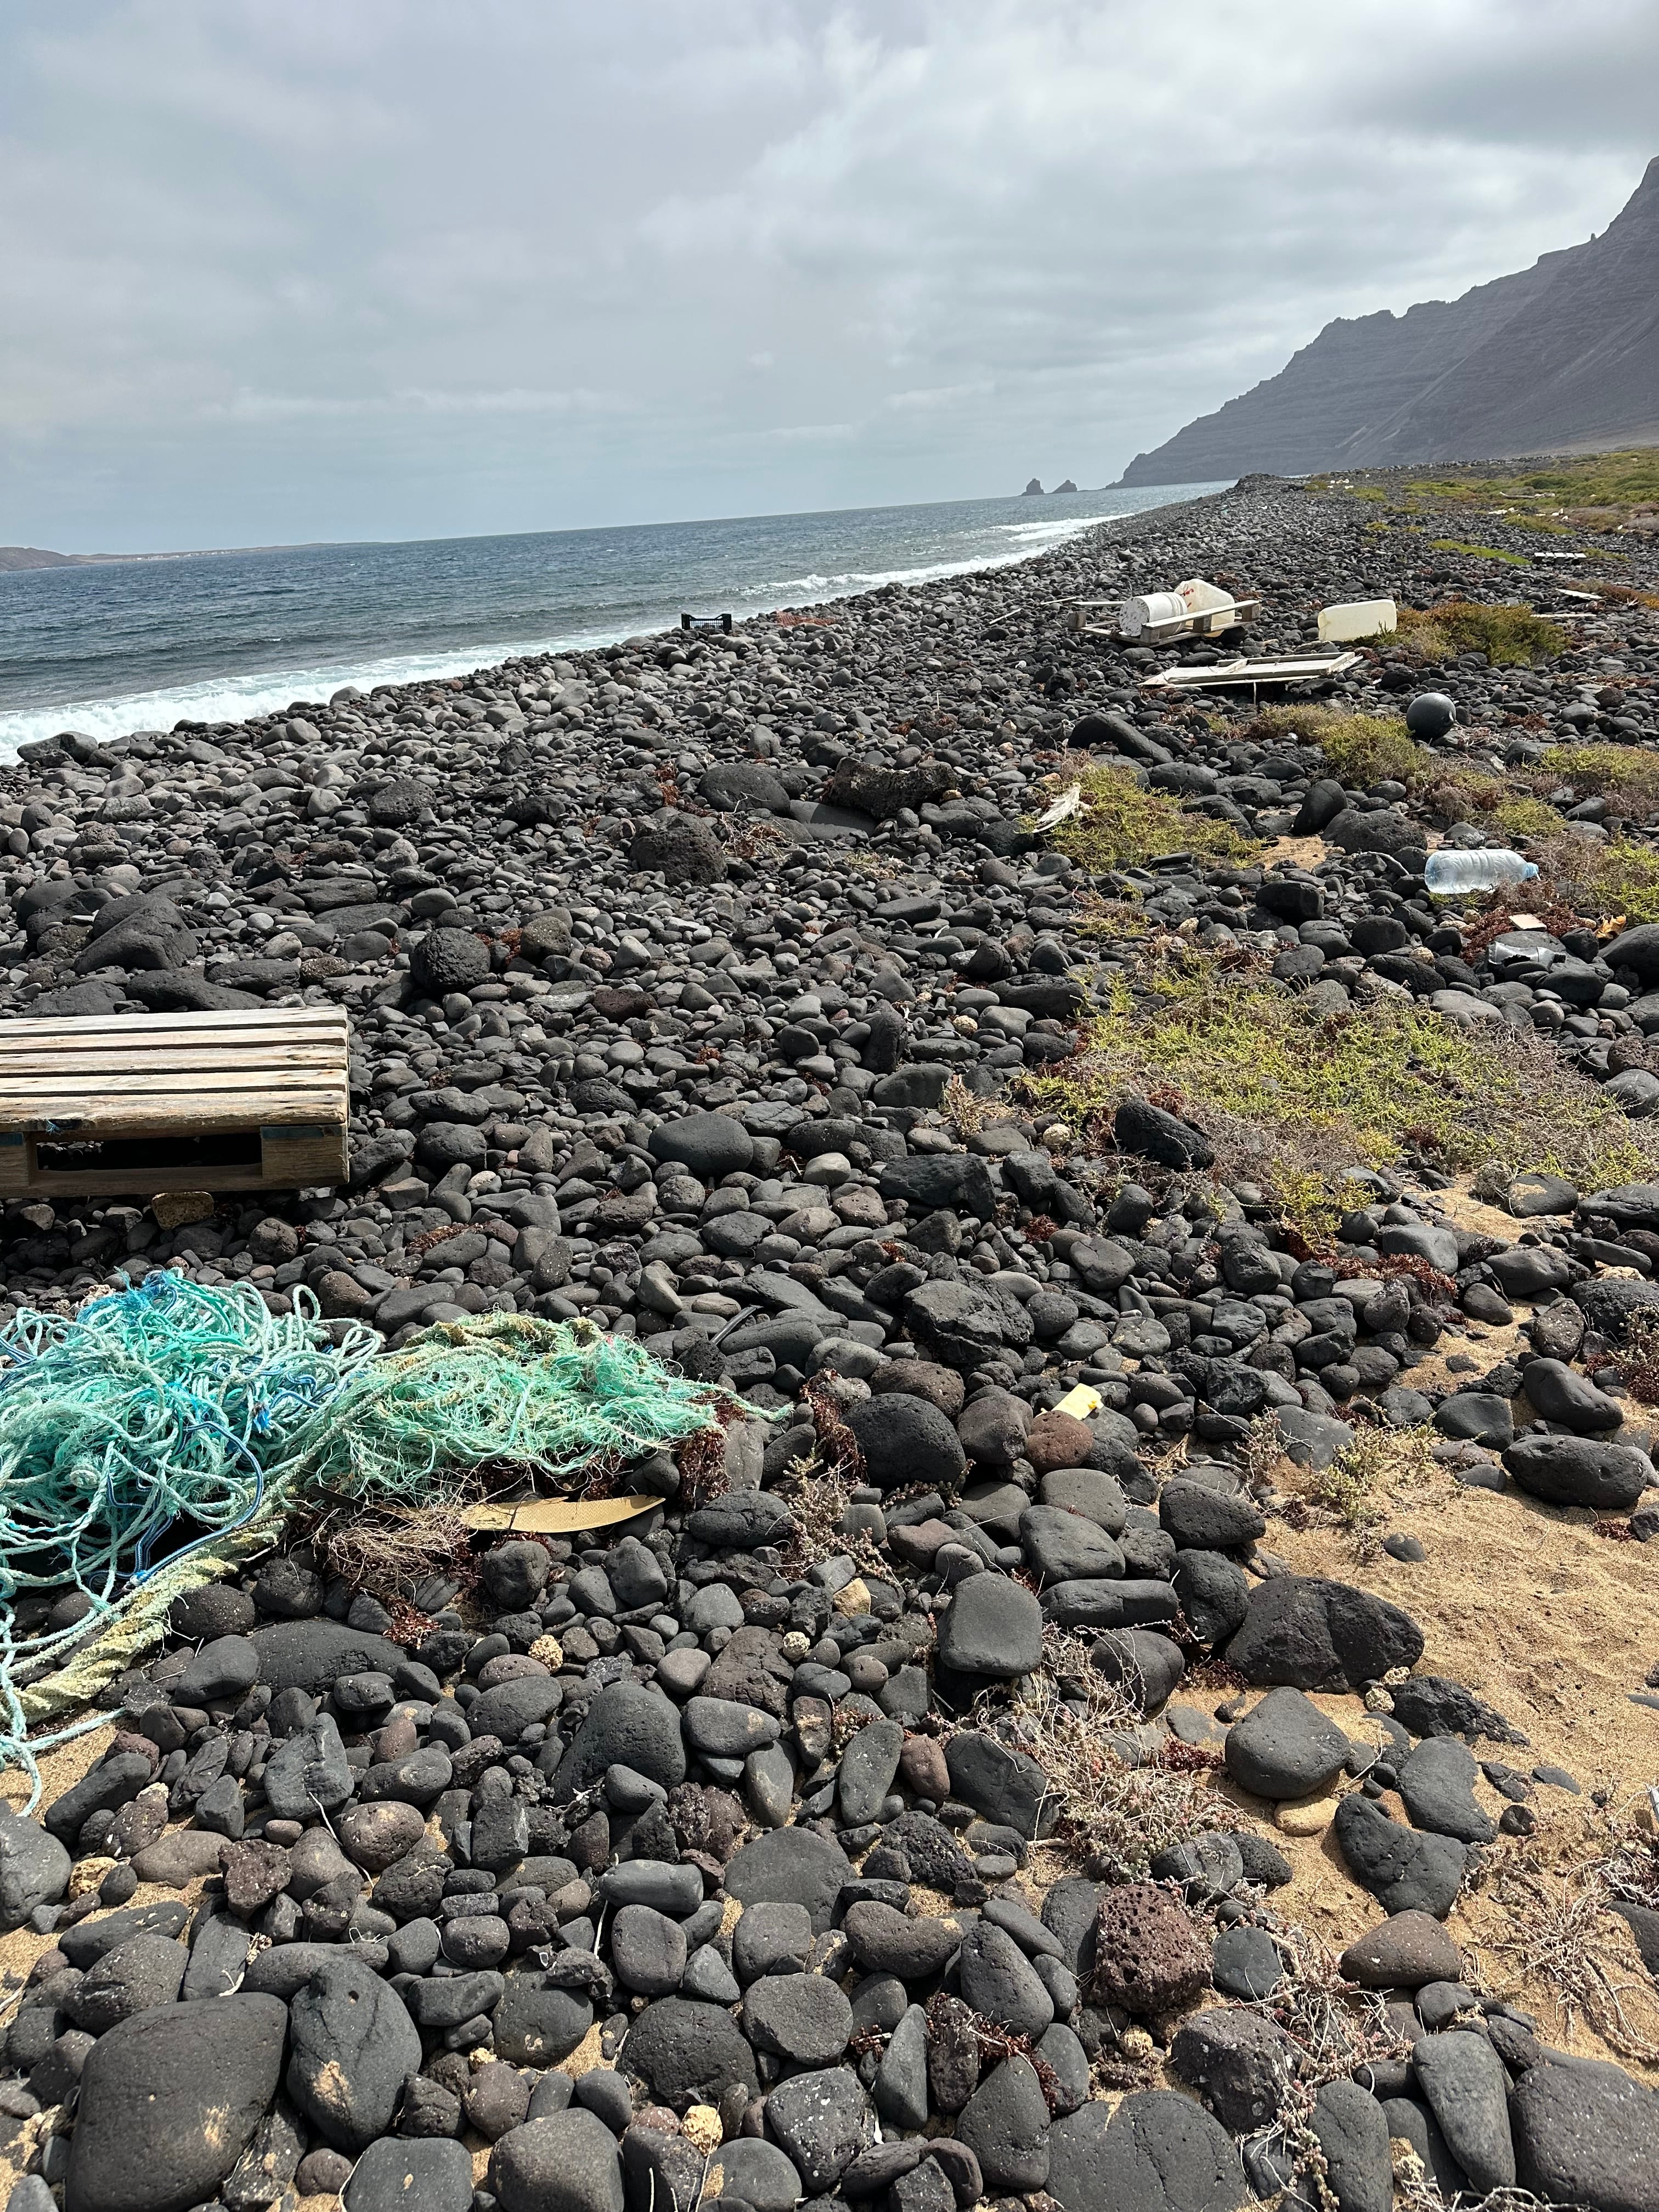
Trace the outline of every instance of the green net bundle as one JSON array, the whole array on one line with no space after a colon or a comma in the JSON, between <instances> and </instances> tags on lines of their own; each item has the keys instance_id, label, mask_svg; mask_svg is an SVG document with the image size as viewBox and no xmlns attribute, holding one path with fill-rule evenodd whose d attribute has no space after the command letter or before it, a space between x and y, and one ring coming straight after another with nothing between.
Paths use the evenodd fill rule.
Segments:
<instances>
[{"instance_id":1,"label":"green net bundle","mask_svg":"<svg viewBox=\"0 0 1659 2212\"><path fill-rule=\"evenodd\" d=\"M0 1337L0 1764L35 1765L15 1679L87 1635L88 1622L28 1638L16 1633L15 1600L27 1589L73 1587L91 1600L94 1626L112 1622L164 1572L175 1583L180 1559L259 1526L275 1532L283 1511L318 1488L370 1501L430 1504L469 1470L493 1461L514 1461L548 1478L564 1478L599 1457L636 1458L711 1425L719 1394L674 1374L630 1337L606 1335L589 1325L497 1314L427 1328L396 1353L360 1323L330 1331L308 1291L296 1290L291 1314L274 1316L252 1285L208 1287L158 1269L136 1288L94 1298L71 1317L22 1310ZM181 1522L198 1531L182 1545L173 1540Z\"/></svg>"}]
</instances>

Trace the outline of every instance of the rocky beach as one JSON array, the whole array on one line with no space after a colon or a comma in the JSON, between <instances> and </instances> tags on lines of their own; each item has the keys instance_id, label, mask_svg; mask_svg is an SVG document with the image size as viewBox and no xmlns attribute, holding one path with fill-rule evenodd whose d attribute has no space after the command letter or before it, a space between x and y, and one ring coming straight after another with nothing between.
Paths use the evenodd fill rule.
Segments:
<instances>
[{"instance_id":1,"label":"rocky beach","mask_svg":"<svg viewBox=\"0 0 1659 2212\"><path fill-rule=\"evenodd\" d=\"M356 1543L337 1512L175 1604L167 1636L102 1691L103 1726L46 1754L40 1805L12 1770L0 1819L0 2136L14 2212L420 2207L420 2212L1220 2212L1258 2200L1310 2212L1659 2204L1659 543L1641 517L1470 516L1467 487L1250 478L1219 495L1127 518L1023 565L323 702L247 722L36 743L0 773L0 1054L8 1021L331 1006L351 1024L349 1185L282 1199L8 1200L0 1216L0 1324L169 1277L403 1347L493 1314L620 1333L708 1392L720 1429L594 1480L654 1504L608 1527L470 1541L452 1515ZM1075 627L1068 603L1160 592L1194 574L1261 603L1245 640L1139 644ZM1401 623L1286 690L1154 684L1233 657L1317 653L1322 606L1394 597ZM1491 891L1431 895L1430 854L1519 850L1537 872ZM15 1635L98 1626L82 1590L16 1592Z\"/></svg>"}]
</instances>

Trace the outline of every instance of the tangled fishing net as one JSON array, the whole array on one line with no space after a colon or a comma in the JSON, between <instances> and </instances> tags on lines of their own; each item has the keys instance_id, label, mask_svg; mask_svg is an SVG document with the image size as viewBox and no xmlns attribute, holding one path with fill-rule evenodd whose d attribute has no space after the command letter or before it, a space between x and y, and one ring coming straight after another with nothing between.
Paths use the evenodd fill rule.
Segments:
<instances>
[{"instance_id":1,"label":"tangled fishing net","mask_svg":"<svg viewBox=\"0 0 1659 2212\"><path fill-rule=\"evenodd\" d=\"M136 1607L152 1621L175 1594L275 1534L288 1510L318 1491L389 1503L434 1503L482 1464L507 1460L556 1480L600 1458L636 1458L710 1426L718 1393L673 1374L630 1337L605 1334L589 1325L497 1314L428 1328L389 1355L374 1330L350 1323L334 1341L308 1291L295 1290L291 1314L274 1316L252 1286L208 1287L158 1269L136 1288L94 1298L71 1318L24 1310L0 1334L0 1764L22 1764L39 1785L34 1754L94 1722L29 1743L27 1722L54 1708L18 1687L18 1674L39 1674L64 1647ZM69 1586L91 1600L92 1620L28 1638L16 1633L15 1601L21 1591ZM182 1524L198 1530L181 1545L170 1540Z\"/></svg>"}]
</instances>

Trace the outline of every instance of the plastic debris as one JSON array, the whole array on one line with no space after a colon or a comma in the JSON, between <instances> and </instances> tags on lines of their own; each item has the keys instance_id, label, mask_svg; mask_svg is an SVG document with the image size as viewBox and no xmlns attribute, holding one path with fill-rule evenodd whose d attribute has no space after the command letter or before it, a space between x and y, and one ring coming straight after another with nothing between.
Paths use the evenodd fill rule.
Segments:
<instances>
[{"instance_id":1,"label":"plastic debris","mask_svg":"<svg viewBox=\"0 0 1659 2212\"><path fill-rule=\"evenodd\" d=\"M1052 828L1078 811L1081 804L1081 786L1073 782L1036 818L1035 825L1039 830Z\"/></svg>"},{"instance_id":2,"label":"plastic debris","mask_svg":"<svg viewBox=\"0 0 1659 2212\"><path fill-rule=\"evenodd\" d=\"M1333 604L1322 609L1318 616L1318 636L1322 641L1346 642L1396 631L1398 625L1397 603L1391 598Z\"/></svg>"},{"instance_id":3,"label":"plastic debris","mask_svg":"<svg viewBox=\"0 0 1659 2212\"><path fill-rule=\"evenodd\" d=\"M1537 877L1538 866L1511 849L1487 848L1464 849L1449 848L1437 850L1428 858L1425 880L1430 894L1441 896L1484 892Z\"/></svg>"}]
</instances>

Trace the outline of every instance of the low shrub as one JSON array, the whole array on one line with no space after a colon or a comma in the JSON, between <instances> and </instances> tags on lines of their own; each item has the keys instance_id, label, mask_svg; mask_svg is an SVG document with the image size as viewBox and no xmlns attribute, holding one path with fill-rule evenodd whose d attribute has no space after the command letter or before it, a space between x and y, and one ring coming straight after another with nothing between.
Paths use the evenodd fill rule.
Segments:
<instances>
[{"instance_id":1,"label":"low shrub","mask_svg":"<svg viewBox=\"0 0 1659 2212\"><path fill-rule=\"evenodd\" d=\"M1465 651L1482 651L1493 665L1532 665L1560 653L1568 641L1565 632L1520 603L1491 605L1454 599L1425 611L1403 606L1399 611L1400 633L1421 659L1443 659Z\"/></svg>"},{"instance_id":2,"label":"low shrub","mask_svg":"<svg viewBox=\"0 0 1659 2212\"><path fill-rule=\"evenodd\" d=\"M1529 557L1509 551L1465 541L1444 539L1431 541L1434 550L1455 553L1468 556L1486 558L1522 568L1532 566Z\"/></svg>"},{"instance_id":3,"label":"low shrub","mask_svg":"<svg viewBox=\"0 0 1659 2212\"><path fill-rule=\"evenodd\" d=\"M1211 860L1245 863L1260 853L1260 842L1240 833L1232 824L1183 811L1177 799L1140 787L1128 772L1102 764L1085 769L1079 778L1082 802L1078 811L1056 825L1049 837L1054 848L1093 874L1142 865L1180 853L1192 853Z\"/></svg>"},{"instance_id":4,"label":"low shrub","mask_svg":"<svg viewBox=\"0 0 1659 2212\"><path fill-rule=\"evenodd\" d=\"M1333 774L1351 787L1370 788L1381 781L1415 781L1432 767L1435 757L1411 738L1400 717L1357 714L1310 702L1270 708L1260 716L1245 734L1254 739L1292 737L1320 745Z\"/></svg>"},{"instance_id":5,"label":"low shrub","mask_svg":"<svg viewBox=\"0 0 1659 2212\"><path fill-rule=\"evenodd\" d=\"M1553 838L1564 833L1563 817L1548 804L1511 781L1454 768L1437 773L1421 794L1425 802L1443 822L1466 821L1489 830L1497 830L1510 840L1530 842Z\"/></svg>"},{"instance_id":6,"label":"low shrub","mask_svg":"<svg viewBox=\"0 0 1659 2212\"><path fill-rule=\"evenodd\" d=\"M1642 819L1659 808L1659 751L1619 744L1583 744L1552 747L1544 753L1540 765L1571 787L1580 797L1601 796L1616 804L1620 811Z\"/></svg>"},{"instance_id":7,"label":"low shrub","mask_svg":"<svg viewBox=\"0 0 1659 2212\"><path fill-rule=\"evenodd\" d=\"M1631 923L1659 921L1659 852L1648 846L1621 839L1595 842L1565 835L1537 854L1541 884L1559 902L1589 920L1603 921L1620 917Z\"/></svg>"},{"instance_id":8,"label":"low shrub","mask_svg":"<svg viewBox=\"0 0 1659 2212\"><path fill-rule=\"evenodd\" d=\"M1322 1016L1253 961L1206 956L1165 943L1145 951L1085 1033L1082 1052L1057 1073L1024 1079L1030 1099L1097 1147L1109 1144L1112 1112L1126 1094L1147 1096L1204 1128L1217 1150L1217 1174L1260 1182L1290 1221L1314 1242L1329 1238L1341 1210L1356 1200L1350 1177L1358 1166L1387 1167L1410 1153L1431 1157L1444 1169L1470 1170L1492 1161L1559 1172L1583 1188L1602 1188L1653 1172L1640 1163L1659 1159L1659 1138L1631 1123L1601 1091L1564 1066L1544 1040L1496 1026L1471 1033L1415 1003L1388 1000L1349 1015Z\"/></svg>"}]
</instances>

